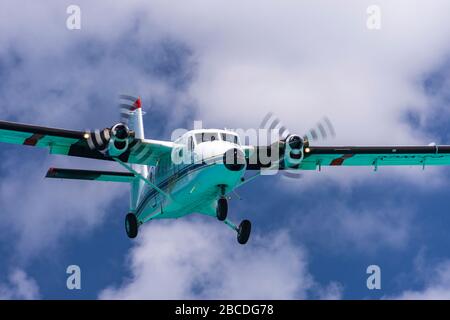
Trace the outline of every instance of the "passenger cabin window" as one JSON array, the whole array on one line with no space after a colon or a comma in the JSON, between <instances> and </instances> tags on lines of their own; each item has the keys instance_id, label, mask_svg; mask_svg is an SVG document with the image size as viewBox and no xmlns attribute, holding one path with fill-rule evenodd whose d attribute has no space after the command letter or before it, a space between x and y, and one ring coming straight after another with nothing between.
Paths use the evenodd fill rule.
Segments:
<instances>
[{"instance_id":1,"label":"passenger cabin window","mask_svg":"<svg viewBox=\"0 0 450 320\"><path fill-rule=\"evenodd\" d=\"M204 142L210 142L218 140L219 137L217 132L202 132L204 133L199 133L195 134L195 136L197 144Z\"/></svg>"},{"instance_id":2,"label":"passenger cabin window","mask_svg":"<svg viewBox=\"0 0 450 320\"><path fill-rule=\"evenodd\" d=\"M230 142L236 144L238 144L238 136L236 135L225 133L221 133L222 139L224 141Z\"/></svg>"}]
</instances>

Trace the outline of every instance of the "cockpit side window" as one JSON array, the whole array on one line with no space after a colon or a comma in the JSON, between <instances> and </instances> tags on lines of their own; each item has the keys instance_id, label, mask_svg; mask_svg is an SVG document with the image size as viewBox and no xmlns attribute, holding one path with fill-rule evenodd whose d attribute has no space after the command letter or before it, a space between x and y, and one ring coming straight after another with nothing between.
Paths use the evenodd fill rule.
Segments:
<instances>
[{"instance_id":1,"label":"cockpit side window","mask_svg":"<svg viewBox=\"0 0 450 320\"><path fill-rule=\"evenodd\" d=\"M194 137L190 136L188 138L188 151L193 151L194 149L194 143L193 138Z\"/></svg>"},{"instance_id":2,"label":"cockpit side window","mask_svg":"<svg viewBox=\"0 0 450 320\"><path fill-rule=\"evenodd\" d=\"M222 136L222 140L225 141L230 142L236 144L238 144L238 136L236 135L224 133L222 133L221 136Z\"/></svg>"}]
</instances>

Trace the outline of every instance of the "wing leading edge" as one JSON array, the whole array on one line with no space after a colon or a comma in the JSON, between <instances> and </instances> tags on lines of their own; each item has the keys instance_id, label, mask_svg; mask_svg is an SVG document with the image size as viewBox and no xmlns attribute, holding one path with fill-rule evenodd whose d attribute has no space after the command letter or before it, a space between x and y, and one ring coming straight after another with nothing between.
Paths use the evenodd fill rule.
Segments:
<instances>
[{"instance_id":1,"label":"wing leading edge","mask_svg":"<svg viewBox=\"0 0 450 320\"><path fill-rule=\"evenodd\" d=\"M435 165L450 165L450 146L369 146L338 146L316 147L311 146L304 149L304 157L298 169L303 170L314 170L321 166L387 166L418 165L422 166ZM251 153L247 156L247 170L256 170L273 167L275 163L270 163L260 161L259 153L270 155L274 147L255 147ZM280 158L278 169L291 169L285 168L282 164L282 160L283 154L280 146L279 160Z\"/></svg>"}]
</instances>

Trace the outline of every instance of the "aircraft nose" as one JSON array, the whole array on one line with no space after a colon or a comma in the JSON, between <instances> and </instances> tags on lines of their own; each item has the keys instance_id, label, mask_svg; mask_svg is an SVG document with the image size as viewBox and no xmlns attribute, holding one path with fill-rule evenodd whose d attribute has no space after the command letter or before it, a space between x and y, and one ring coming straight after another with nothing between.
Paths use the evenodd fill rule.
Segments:
<instances>
[{"instance_id":1,"label":"aircraft nose","mask_svg":"<svg viewBox=\"0 0 450 320\"><path fill-rule=\"evenodd\" d=\"M226 151L223 156L223 161L226 168L231 171L240 171L244 169L246 163L245 156L243 151L237 148L233 148Z\"/></svg>"}]
</instances>

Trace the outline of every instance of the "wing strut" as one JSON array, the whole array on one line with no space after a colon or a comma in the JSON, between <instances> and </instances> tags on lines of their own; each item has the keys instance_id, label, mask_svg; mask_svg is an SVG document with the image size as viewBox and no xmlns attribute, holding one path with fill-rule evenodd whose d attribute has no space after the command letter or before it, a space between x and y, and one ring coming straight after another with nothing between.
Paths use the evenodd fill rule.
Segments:
<instances>
[{"instance_id":1,"label":"wing strut","mask_svg":"<svg viewBox=\"0 0 450 320\"><path fill-rule=\"evenodd\" d=\"M118 158L116 157L114 157L112 158L126 169L135 175L136 178L140 179L150 186L158 192L164 196L172 201L174 201L173 200L170 195L158 187L148 179L141 174L134 170L131 166L126 163L122 161Z\"/></svg>"}]
</instances>

